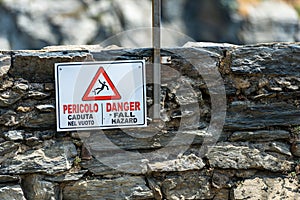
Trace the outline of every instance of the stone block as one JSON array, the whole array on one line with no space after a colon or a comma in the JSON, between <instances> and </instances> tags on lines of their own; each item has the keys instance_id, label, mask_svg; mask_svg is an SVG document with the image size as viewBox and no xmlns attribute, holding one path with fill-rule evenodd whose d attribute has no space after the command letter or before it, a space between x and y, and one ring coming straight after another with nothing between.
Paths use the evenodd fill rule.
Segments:
<instances>
[{"instance_id":1,"label":"stone block","mask_svg":"<svg viewBox=\"0 0 300 200\"><path fill-rule=\"evenodd\" d=\"M111 178L97 179L97 178L90 180L81 180L74 183L70 183L65 186L63 192L63 199L68 200L79 200L102 199L149 199L153 199L153 194L151 190L146 186L146 182L144 178L139 176L123 176L116 178Z\"/></svg>"},{"instance_id":2,"label":"stone block","mask_svg":"<svg viewBox=\"0 0 300 200\"><path fill-rule=\"evenodd\" d=\"M75 146L72 142L66 141L49 141L44 143L43 148L38 149L34 150L29 150L23 153L20 153L11 158L4 160L1 165L0 170L0 174L16 174L37 173L54 174L68 170L72 167L73 162L74 158L77 154Z\"/></svg>"},{"instance_id":3,"label":"stone block","mask_svg":"<svg viewBox=\"0 0 300 200\"><path fill-rule=\"evenodd\" d=\"M293 162L286 160L281 159L274 156L257 148L247 146L247 145L241 146L243 145L235 145L227 143L223 143L219 144L214 145L216 146L211 146L209 151L206 155L209 161L211 167L217 168L228 169L253 169L266 170L274 172L287 172L293 170Z\"/></svg>"}]
</instances>

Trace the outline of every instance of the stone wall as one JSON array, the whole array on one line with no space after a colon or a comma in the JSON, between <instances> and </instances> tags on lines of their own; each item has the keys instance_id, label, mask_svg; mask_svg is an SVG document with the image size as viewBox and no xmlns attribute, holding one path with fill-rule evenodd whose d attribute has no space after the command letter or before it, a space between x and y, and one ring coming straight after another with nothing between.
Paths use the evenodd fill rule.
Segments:
<instances>
[{"instance_id":1,"label":"stone wall","mask_svg":"<svg viewBox=\"0 0 300 200\"><path fill-rule=\"evenodd\" d=\"M152 93L151 74L151 49L102 49L98 46L65 46L49 47L35 51L4 51L0 52L0 171L0 199L12 200L67 199L218 199L300 199L298 175L300 171L300 144L299 140L300 128L300 43L278 43L247 46L201 43L188 43L184 47L162 50L162 56L171 56L171 61L162 65L161 114L162 120L158 122L151 120ZM76 132L56 132L54 67L54 63L63 62L139 59L147 59L147 83L148 128Z\"/></svg>"}]
</instances>

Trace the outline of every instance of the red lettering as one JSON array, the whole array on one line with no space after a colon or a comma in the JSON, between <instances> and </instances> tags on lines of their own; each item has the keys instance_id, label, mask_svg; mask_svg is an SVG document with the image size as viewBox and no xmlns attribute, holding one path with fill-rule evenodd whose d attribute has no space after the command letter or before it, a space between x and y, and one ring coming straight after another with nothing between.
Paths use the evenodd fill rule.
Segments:
<instances>
[{"instance_id":1,"label":"red lettering","mask_svg":"<svg viewBox=\"0 0 300 200\"><path fill-rule=\"evenodd\" d=\"M113 103L112 107L112 111L117 111L117 107L115 103Z\"/></svg>"},{"instance_id":2,"label":"red lettering","mask_svg":"<svg viewBox=\"0 0 300 200\"><path fill-rule=\"evenodd\" d=\"M136 101L138 102L124 102L110 103L106 103L106 112L123 111L135 111L140 110L140 102Z\"/></svg>"},{"instance_id":3,"label":"red lettering","mask_svg":"<svg viewBox=\"0 0 300 200\"><path fill-rule=\"evenodd\" d=\"M111 111L111 104L110 103L106 103L106 111L109 112Z\"/></svg>"},{"instance_id":4,"label":"red lettering","mask_svg":"<svg viewBox=\"0 0 300 200\"><path fill-rule=\"evenodd\" d=\"M135 110L134 103L136 102L130 102L130 111L134 111Z\"/></svg>"},{"instance_id":5,"label":"red lettering","mask_svg":"<svg viewBox=\"0 0 300 200\"><path fill-rule=\"evenodd\" d=\"M92 111L97 112L98 112L98 104L95 103L94 106L94 110Z\"/></svg>"},{"instance_id":6,"label":"red lettering","mask_svg":"<svg viewBox=\"0 0 300 200\"><path fill-rule=\"evenodd\" d=\"M118 105L118 111L123 111L123 107L122 102L119 102Z\"/></svg>"},{"instance_id":7,"label":"red lettering","mask_svg":"<svg viewBox=\"0 0 300 200\"><path fill-rule=\"evenodd\" d=\"M91 104L86 104L84 107L84 111L87 112L88 110L92 110L89 105Z\"/></svg>"},{"instance_id":8,"label":"red lettering","mask_svg":"<svg viewBox=\"0 0 300 200\"><path fill-rule=\"evenodd\" d=\"M93 103L95 104L67 104L63 105L63 112L65 115L67 111L68 114L77 113L89 113L98 112L99 107L97 103Z\"/></svg>"},{"instance_id":9,"label":"red lettering","mask_svg":"<svg viewBox=\"0 0 300 200\"><path fill-rule=\"evenodd\" d=\"M128 111L129 109L128 102L124 102L124 111Z\"/></svg>"},{"instance_id":10,"label":"red lettering","mask_svg":"<svg viewBox=\"0 0 300 200\"><path fill-rule=\"evenodd\" d=\"M67 105L63 105L63 111L64 115L67 110Z\"/></svg>"},{"instance_id":11,"label":"red lettering","mask_svg":"<svg viewBox=\"0 0 300 200\"><path fill-rule=\"evenodd\" d=\"M72 104L69 104L68 107L68 113L72 113Z\"/></svg>"},{"instance_id":12,"label":"red lettering","mask_svg":"<svg viewBox=\"0 0 300 200\"><path fill-rule=\"evenodd\" d=\"M135 110L140 110L140 102L135 102Z\"/></svg>"}]
</instances>

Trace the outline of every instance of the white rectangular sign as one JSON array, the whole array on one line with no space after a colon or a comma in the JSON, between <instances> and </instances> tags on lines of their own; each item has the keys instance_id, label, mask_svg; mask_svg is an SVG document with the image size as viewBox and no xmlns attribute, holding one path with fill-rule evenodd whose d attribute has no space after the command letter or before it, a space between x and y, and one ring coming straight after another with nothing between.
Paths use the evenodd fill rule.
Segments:
<instances>
[{"instance_id":1,"label":"white rectangular sign","mask_svg":"<svg viewBox=\"0 0 300 200\"><path fill-rule=\"evenodd\" d=\"M55 65L56 97L57 131L87 130L132 127L140 127L146 126L146 95L145 72L145 64L143 60L130 60L126 61L89 62L57 63Z\"/></svg>"}]
</instances>

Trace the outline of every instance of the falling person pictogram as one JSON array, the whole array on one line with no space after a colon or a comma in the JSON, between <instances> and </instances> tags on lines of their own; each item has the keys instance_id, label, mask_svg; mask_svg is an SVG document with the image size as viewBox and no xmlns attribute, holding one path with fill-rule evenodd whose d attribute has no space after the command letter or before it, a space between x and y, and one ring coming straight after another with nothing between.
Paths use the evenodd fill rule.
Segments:
<instances>
[{"instance_id":1,"label":"falling person pictogram","mask_svg":"<svg viewBox=\"0 0 300 200\"><path fill-rule=\"evenodd\" d=\"M121 99L121 96L110 78L105 71L103 67L100 67L88 87L82 98L83 101L105 100L117 100Z\"/></svg>"},{"instance_id":2,"label":"falling person pictogram","mask_svg":"<svg viewBox=\"0 0 300 200\"><path fill-rule=\"evenodd\" d=\"M101 82L101 81L99 78L98 81L100 83L101 87L98 87L93 90L94 94L97 95L98 94L105 89L106 86L106 90L109 90L108 84L107 86L105 81Z\"/></svg>"}]
</instances>

